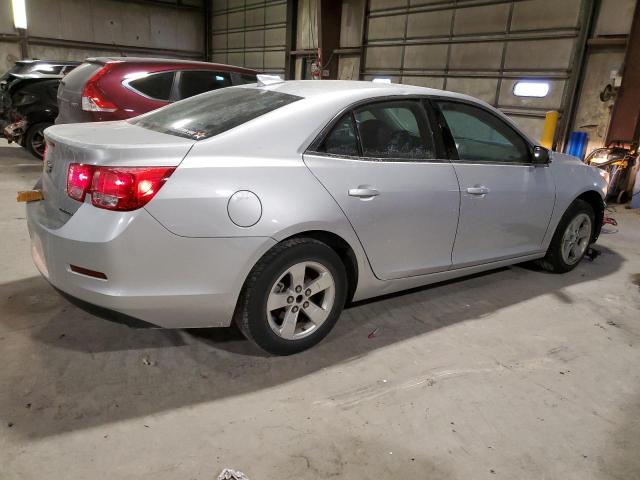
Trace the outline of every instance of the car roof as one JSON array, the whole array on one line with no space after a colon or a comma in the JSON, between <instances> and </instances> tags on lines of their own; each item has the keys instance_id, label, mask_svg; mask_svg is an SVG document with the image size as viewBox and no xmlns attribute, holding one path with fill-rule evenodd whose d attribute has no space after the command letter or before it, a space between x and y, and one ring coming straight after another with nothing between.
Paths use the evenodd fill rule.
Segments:
<instances>
[{"instance_id":1,"label":"car roof","mask_svg":"<svg viewBox=\"0 0 640 480\"><path fill-rule=\"evenodd\" d=\"M164 64L171 65L200 66L211 68L233 69L239 71L244 71L256 74L256 71L248 68L231 65L193 60L163 58L147 57L124 57L110 56L108 57L89 57L84 61L101 63L114 62L145 64Z\"/></svg>"},{"instance_id":2,"label":"car roof","mask_svg":"<svg viewBox=\"0 0 640 480\"><path fill-rule=\"evenodd\" d=\"M365 81L341 80L289 80L262 86L248 85L252 88L260 88L306 98L312 98L320 96L334 97L347 97L351 100L365 99L375 97L385 96L422 95L447 97L463 99L483 104L485 103L473 97L449 91L411 85Z\"/></svg>"}]
</instances>

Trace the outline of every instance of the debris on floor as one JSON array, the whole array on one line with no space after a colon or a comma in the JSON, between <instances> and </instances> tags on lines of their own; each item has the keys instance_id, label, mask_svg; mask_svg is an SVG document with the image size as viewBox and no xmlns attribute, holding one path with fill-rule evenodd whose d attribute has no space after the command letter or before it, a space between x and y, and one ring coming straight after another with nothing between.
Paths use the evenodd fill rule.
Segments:
<instances>
[{"instance_id":1,"label":"debris on floor","mask_svg":"<svg viewBox=\"0 0 640 480\"><path fill-rule=\"evenodd\" d=\"M220 473L216 480L249 480L247 476L243 473L239 471L226 468Z\"/></svg>"},{"instance_id":2,"label":"debris on floor","mask_svg":"<svg viewBox=\"0 0 640 480\"><path fill-rule=\"evenodd\" d=\"M601 255L602 253L601 251L593 247L589 247L587 250L586 255L589 259L590 261L594 261L597 257Z\"/></svg>"},{"instance_id":3,"label":"debris on floor","mask_svg":"<svg viewBox=\"0 0 640 480\"><path fill-rule=\"evenodd\" d=\"M142 362L144 365L149 366L155 366L156 364L156 362L151 360L147 357L143 357Z\"/></svg>"},{"instance_id":4,"label":"debris on floor","mask_svg":"<svg viewBox=\"0 0 640 480\"><path fill-rule=\"evenodd\" d=\"M377 328L376 328L368 334L368 338L371 339L376 337L379 329Z\"/></svg>"}]
</instances>

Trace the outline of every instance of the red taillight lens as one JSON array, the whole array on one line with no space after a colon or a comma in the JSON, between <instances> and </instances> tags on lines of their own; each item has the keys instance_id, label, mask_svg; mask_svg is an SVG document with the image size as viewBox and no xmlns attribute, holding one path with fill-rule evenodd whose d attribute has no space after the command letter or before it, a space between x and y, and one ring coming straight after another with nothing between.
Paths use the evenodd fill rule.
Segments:
<instances>
[{"instance_id":1,"label":"red taillight lens","mask_svg":"<svg viewBox=\"0 0 640 480\"><path fill-rule=\"evenodd\" d=\"M108 63L88 80L83 90L81 102L82 104L82 109L86 111L111 112L118 110L118 106L107 98L104 92L98 84L99 80L113 67L114 63Z\"/></svg>"},{"instance_id":2,"label":"red taillight lens","mask_svg":"<svg viewBox=\"0 0 640 480\"><path fill-rule=\"evenodd\" d=\"M86 194L90 194L93 205L100 208L121 211L130 211L140 208L150 201L174 171L176 167L97 167L74 163L69 166L68 175L68 193L70 197L83 202ZM86 186L84 182L86 173L90 182Z\"/></svg>"},{"instance_id":3,"label":"red taillight lens","mask_svg":"<svg viewBox=\"0 0 640 480\"><path fill-rule=\"evenodd\" d=\"M91 165L73 163L69 165L67 179L67 192L70 197L81 202L83 202L86 195L89 191L91 185L93 174L95 167Z\"/></svg>"}]
</instances>

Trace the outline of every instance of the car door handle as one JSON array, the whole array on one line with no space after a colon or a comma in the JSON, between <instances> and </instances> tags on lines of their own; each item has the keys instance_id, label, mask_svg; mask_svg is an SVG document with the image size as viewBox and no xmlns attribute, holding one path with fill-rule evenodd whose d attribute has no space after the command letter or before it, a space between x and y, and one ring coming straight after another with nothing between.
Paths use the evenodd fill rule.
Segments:
<instances>
[{"instance_id":1,"label":"car door handle","mask_svg":"<svg viewBox=\"0 0 640 480\"><path fill-rule=\"evenodd\" d=\"M483 186L476 186L474 187L469 187L466 189L467 193L471 194L472 195L483 195L488 194L490 190L487 187Z\"/></svg>"},{"instance_id":2,"label":"car door handle","mask_svg":"<svg viewBox=\"0 0 640 480\"><path fill-rule=\"evenodd\" d=\"M370 187L359 186L358 188L349 189L348 194L353 197L368 198L374 197L380 194L377 189Z\"/></svg>"}]
</instances>

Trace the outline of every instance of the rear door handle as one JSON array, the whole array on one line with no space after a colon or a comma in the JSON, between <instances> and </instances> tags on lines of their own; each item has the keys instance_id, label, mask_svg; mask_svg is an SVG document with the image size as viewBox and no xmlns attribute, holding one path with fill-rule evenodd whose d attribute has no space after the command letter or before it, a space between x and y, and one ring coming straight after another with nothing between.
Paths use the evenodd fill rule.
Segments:
<instances>
[{"instance_id":1,"label":"rear door handle","mask_svg":"<svg viewBox=\"0 0 640 480\"><path fill-rule=\"evenodd\" d=\"M379 195L379 191L372 187L359 186L358 188L349 189L348 194L353 197L366 198L370 198Z\"/></svg>"},{"instance_id":2,"label":"rear door handle","mask_svg":"<svg viewBox=\"0 0 640 480\"><path fill-rule=\"evenodd\" d=\"M470 187L466 189L467 193L468 193L472 195L484 195L488 193L489 193L490 189L484 186L476 186L474 187Z\"/></svg>"}]
</instances>

